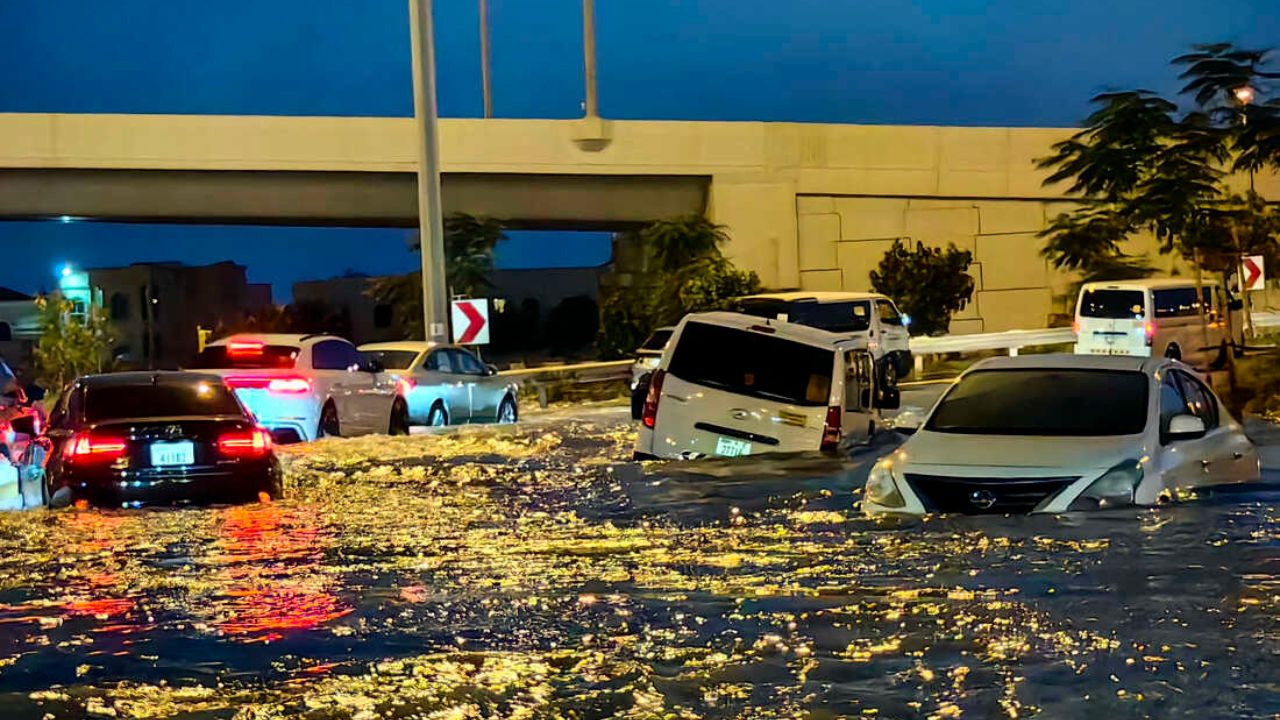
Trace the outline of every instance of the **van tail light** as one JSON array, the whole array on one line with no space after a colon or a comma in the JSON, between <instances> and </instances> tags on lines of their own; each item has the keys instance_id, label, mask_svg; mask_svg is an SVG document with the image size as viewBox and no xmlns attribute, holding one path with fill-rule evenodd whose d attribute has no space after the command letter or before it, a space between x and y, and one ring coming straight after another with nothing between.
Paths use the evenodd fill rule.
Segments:
<instances>
[{"instance_id":1,"label":"van tail light","mask_svg":"<svg viewBox=\"0 0 1280 720\"><path fill-rule=\"evenodd\" d=\"M1077 319L1073 321L1072 330L1074 336L1078 338L1080 334L1081 330L1081 320Z\"/></svg>"},{"instance_id":2,"label":"van tail light","mask_svg":"<svg viewBox=\"0 0 1280 720\"><path fill-rule=\"evenodd\" d=\"M274 377L262 376L239 376L225 378L225 384L233 390L242 389L264 389L271 393L280 394L296 394L309 393L312 388L311 381L305 377L297 376Z\"/></svg>"},{"instance_id":3,"label":"van tail light","mask_svg":"<svg viewBox=\"0 0 1280 720\"><path fill-rule=\"evenodd\" d=\"M260 427L246 430L242 430L225 433L218 438L217 445L219 452L226 457L263 457L272 449L272 440L268 431Z\"/></svg>"},{"instance_id":4,"label":"van tail light","mask_svg":"<svg viewBox=\"0 0 1280 720\"><path fill-rule=\"evenodd\" d=\"M660 369L654 371L651 377L647 395L643 406L642 417L642 422L645 427L651 429L655 428L660 397L666 372Z\"/></svg>"},{"instance_id":5,"label":"van tail light","mask_svg":"<svg viewBox=\"0 0 1280 720\"><path fill-rule=\"evenodd\" d=\"M128 441L122 436L105 434L94 431L84 431L73 436L64 447L63 454L65 460L73 464L91 464L100 463L109 464L123 457L127 449Z\"/></svg>"},{"instance_id":6,"label":"van tail light","mask_svg":"<svg viewBox=\"0 0 1280 720\"><path fill-rule=\"evenodd\" d=\"M1155 322L1149 320L1144 323L1144 334L1146 343L1148 346L1152 345L1156 330Z\"/></svg>"},{"instance_id":7,"label":"van tail light","mask_svg":"<svg viewBox=\"0 0 1280 720\"><path fill-rule=\"evenodd\" d=\"M829 406L826 416L820 448L824 452L833 452L837 450L842 436L842 409L838 406Z\"/></svg>"}]
</instances>

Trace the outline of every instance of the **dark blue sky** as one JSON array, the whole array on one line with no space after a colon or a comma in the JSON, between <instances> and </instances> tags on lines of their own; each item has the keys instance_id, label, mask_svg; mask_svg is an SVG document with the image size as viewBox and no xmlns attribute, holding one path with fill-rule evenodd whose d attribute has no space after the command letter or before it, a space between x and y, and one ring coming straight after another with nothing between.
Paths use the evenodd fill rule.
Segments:
<instances>
[{"instance_id":1,"label":"dark blue sky","mask_svg":"<svg viewBox=\"0 0 1280 720\"><path fill-rule=\"evenodd\" d=\"M1086 99L1102 89L1138 86L1170 92L1176 83L1165 62L1191 43L1226 40L1257 46L1280 45L1280 6L1273 0L597 0L601 109L613 118L764 120L977 125L1072 125L1086 112ZM412 110L406 0L0 0L0 111L337 115L409 115ZM101 257L96 241L110 240L112 262L173 258L197 261L225 256L250 263L252 275L284 287L295 278L328 275L349 266L374 273L412 265L398 230L339 231L229 228L198 230L176 227L0 224L0 248L37 243L20 263L0 262L0 285L36 290L34 277L64 258ZM507 117L575 117L582 101L579 0L491 0L495 112ZM435 0L440 106L446 116L476 116L481 110L475 0ZM504 252L503 265L566 264L582 250L538 236L518 238ZM362 249L388 248L373 256Z\"/></svg>"}]
</instances>

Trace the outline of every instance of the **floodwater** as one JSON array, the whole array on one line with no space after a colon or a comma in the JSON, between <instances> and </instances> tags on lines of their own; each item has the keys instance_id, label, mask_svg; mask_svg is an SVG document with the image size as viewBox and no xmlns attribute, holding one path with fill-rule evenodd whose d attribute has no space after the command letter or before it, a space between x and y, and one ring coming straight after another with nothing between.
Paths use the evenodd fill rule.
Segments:
<instances>
[{"instance_id":1,"label":"floodwater","mask_svg":"<svg viewBox=\"0 0 1280 720\"><path fill-rule=\"evenodd\" d=\"M501 431L327 442L290 452L288 498L271 505L130 511L44 511L0 516L0 718L93 717L182 718L754 718L758 717L995 718L1274 718L1280 708L1280 486L1270 485L1159 509L1054 517L951 517L909 521L865 520L854 506L872 451L845 462L820 457L640 466L628 462L631 437L625 421L604 417Z\"/></svg>"}]
</instances>

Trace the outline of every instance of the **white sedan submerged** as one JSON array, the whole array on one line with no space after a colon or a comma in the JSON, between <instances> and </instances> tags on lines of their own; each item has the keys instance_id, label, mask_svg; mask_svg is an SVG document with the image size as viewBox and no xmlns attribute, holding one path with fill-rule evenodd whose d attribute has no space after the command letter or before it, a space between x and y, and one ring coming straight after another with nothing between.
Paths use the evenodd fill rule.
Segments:
<instances>
[{"instance_id":1,"label":"white sedan submerged","mask_svg":"<svg viewBox=\"0 0 1280 720\"><path fill-rule=\"evenodd\" d=\"M1157 503L1197 488L1254 481L1260 477L1259 456L1238 422L1232 418L1213 391L1187 365L1163 358L1034 355L986 360L973 366L944 394L920 428L898 451L875 464L868 477L861 506L869 514L894 513L920 515L928 513L1002 514L1051 513Z\"/></svg>"}]
</instances>

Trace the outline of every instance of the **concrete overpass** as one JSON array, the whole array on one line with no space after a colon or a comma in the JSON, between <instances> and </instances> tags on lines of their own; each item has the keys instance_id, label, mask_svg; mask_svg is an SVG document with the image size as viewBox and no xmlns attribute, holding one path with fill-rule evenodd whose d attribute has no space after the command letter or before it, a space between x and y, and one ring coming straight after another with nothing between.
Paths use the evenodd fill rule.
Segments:
<instances>
[{"instance_id":1,"label":"concrete overpass","mask_svg":"<svg viewBox=\"0 0 1280 720\"><path fill-rule=\"evenodd\" d=\"M445 209L504 218L516 226L540 228L616 228L689 212L704 212L730 229L729 255L741 266L756 270L768 286L815 289L866 289L869 272L895 237L973 249L978 292L953 329L962 332L1041 326L1071 279L1050 269L1039 256L1037 232L1069 202L1058 188L1044 188L1032 162L1071 131L1062 129L820 125L761 123L619 121L585 126L581 121L444 119L441 123ZM78 216L136 221L416 227L414 125L409 118L366 118L0 114L0 218ZM1157 258L1153 241L1140 237L1131 248L1172 269L1171 259ZM1280 197L1276 176L1260 177L1259 190Z\"/></svg>"}]
</instances>

